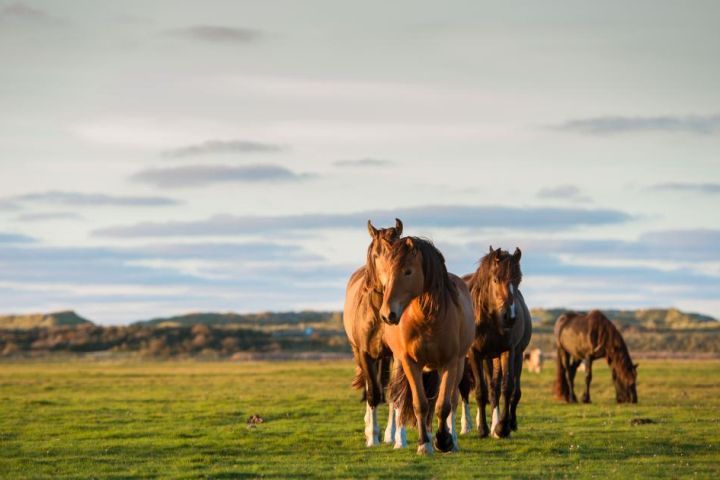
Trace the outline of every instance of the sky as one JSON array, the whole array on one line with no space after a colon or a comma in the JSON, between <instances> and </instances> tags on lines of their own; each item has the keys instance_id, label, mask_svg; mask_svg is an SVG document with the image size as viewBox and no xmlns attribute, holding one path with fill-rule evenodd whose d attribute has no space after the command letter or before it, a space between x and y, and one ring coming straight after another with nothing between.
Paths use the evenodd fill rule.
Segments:
<instances>
[{"instance_id":1,"label":"sky","mask_svg":"<svg viewBox=\"0 0 720 480\"><path fill-rule=\"evenodd\" d=\"M0 1L0 314L72 310L100 324L116 324L197 311L243 312L342 308L347 278L365 260L368 218L379 228L402 218L406 234L431 238L445 255L450 272L470 273L489 247L521 248L524 277L521 288L530 307L606 308L674 307L720 317L720 33L720 4L714 1L559 2L509 1L383 2L293 1Z\"/></svg>"}]
</instances>

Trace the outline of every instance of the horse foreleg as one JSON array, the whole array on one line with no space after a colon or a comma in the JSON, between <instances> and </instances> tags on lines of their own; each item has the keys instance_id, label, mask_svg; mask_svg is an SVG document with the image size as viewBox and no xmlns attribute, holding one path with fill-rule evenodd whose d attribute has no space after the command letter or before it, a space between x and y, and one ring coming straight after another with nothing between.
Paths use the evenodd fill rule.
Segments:
<instances>
[{"instance_id":1,"label":"horse foreleg","mask_svg":"<svg viewBox=\"0 0 720 480\"><path fill-rule=\"evenodd\" d=\"M401 418L402 416L399 408L398 408L391 399L388 404L388 407L390 411L389 417L393 419L393 424L392 429L393 435L390 443L394 443L394 448L397 449L407 448L407 443L406 430ZM393 377L397 374L396 372L402 368L401 362L394 362L391 375ZM385 433L387 438L387 428Z\"/></svg>"},{"instance_id":2,"label":"horse foreleg","mask_svg":"<svg viewBox=\"0 0 720 480\"><path fill-rule=\"evenodd\" d=\"M514 388L511 401L510 420L510 428L513 432L517 430L517 407L521 398L522 392L521 393L522 357L522 353L515 355L514 374Z\"/></svg>"},{"instance_id":3,"label":"horse foreleg","mask_svg":"<svg viewBox=\"0 0 720 480\"><path fill-rule=\"evenodd\" d=\"M428 427L426 421L429 409L429 403L424 389L422 372L422 368L413 360L407 356L402 359L402 367L407 378L411 390L414 410L418 432L418 444L417 453L421 455L433 454L433 448L428 435Z\"/></svg>"},{"instance_id":4,"label":"horse foreleg","mask_svg":"<svg viewBox=\"0 0 720 480\"><path fill-rule=\"evenodd\" d=\"M492 417L490 431L494 437L494 433L499 423L500 414L499 407L501 392L502 370L501 361L501 357L492 358L492 379L490 383L490 405L492 413Z\"/></svg>"},{"instance_id":5,"label":"horse foreleg","mask_svg":"<svg viewBox=\"0 0 720 480\"><path fill-rule=\"evenodd\" d=\"M365 430L366 444L369 447L374 446L379 444L379 424L377 418L377 408L380 402L381 396L381 386L377 385L378 381L377 372L377 362L367 352L363 352L360 357L361 363L361 367L364 371L366 394Z\"/></svg>"},{"instance_id":6,"label":"horse foreleg","mask_svg":"<svg viewBox=\"0 0 720 480\"><path fill-rule=\"evenodd\" d=\"M451 451L454 447L452 435L449 430L447 422L452 412L452 406L451 397L452 393L456 388L457 383L455 379L457 368L455 364L447 366L441 372L441 377L437 403L434 411L438 421L438 427L434 441L434 447L443 452Z\"/></svg>"},{"instance_id":7,"label":"horse foreleg","mask_svg":"<svg viewBox=\"0 0 720 480\"><path fill-rule=\"evenodd\" d=\"M583 403L591 403L590 394L590 389L592 378L592 362L593 362L592 358L587 358L585 362L586 372L586 388L582 400Z\"/></svg>"},{"instance_id":8,"label":"horse foreleg","mask_svg":"<svg viewBox=\"0 0 720 480\"><path fill-rule=\"evenodd\" d=\"M493 436L497 438L504 438L510 435L509 421L510 413L510 404L511 398L514 388L514 373L515 353L512 347L509 351L505 352L500 356L502 373L501 395L502 401L502 407L499 412L500 416L492 431Z\"/></svg>"}]
</instances>

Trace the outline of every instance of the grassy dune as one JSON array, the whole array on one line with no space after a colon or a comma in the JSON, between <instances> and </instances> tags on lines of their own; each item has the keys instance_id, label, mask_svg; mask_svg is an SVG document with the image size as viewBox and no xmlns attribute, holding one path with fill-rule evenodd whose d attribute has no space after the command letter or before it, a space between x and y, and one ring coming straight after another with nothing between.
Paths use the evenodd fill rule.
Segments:
<instances>
[{"instance_id":1,"label":"grassy dune","mask_svg":"<svg viewBox=\"0 0 720 480\"><path fill-rule=\"evenodd\" d=\"M461 452L421 458L414 455L415 431L409 432L410 449L398 452L387 446L370 449L364 447L362 428L363 407L358 394L349 388L353 365L343 362L230 363L173 362L163 363L3 363L0 371L0 477L9 478L141 478L368 477L373 478L570 477L684 477L717 478L720 473L720 362L642 361L639 373L639 405L615 405L607 367L598 363L594 373L594 404L565 406L550 398L553 368L547 368L542 375L524 374L525 386L520 411L520 430L511 440L481 440L474 436L460 437ZM258 412L266 421L255 428L247 428L245 419ZM637 417L652 419L653 424L632 426L630 420Z\"/></svg>"}]
</instances>

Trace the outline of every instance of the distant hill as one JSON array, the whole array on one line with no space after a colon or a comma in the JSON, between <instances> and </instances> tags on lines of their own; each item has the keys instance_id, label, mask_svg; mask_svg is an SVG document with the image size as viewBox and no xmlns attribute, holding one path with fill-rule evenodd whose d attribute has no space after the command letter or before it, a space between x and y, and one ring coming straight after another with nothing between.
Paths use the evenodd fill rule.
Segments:
<instances>
[{"instance_id":1,"label":"distant hill","mask_svg":"<svg viewBox=\"0 0 720 480\"><path fill-rule=\"evenodd\" d=\"M606 309L602 311L612 320L623 327L637 327L649 330L658 330L669 329L674 330L700 328L713 328L720 327L720 323L713 317L696 313L683 312L674 308L668 309L648 309L628 310ZM553 326L557 317L570 310L563 308L543 309L537 308L531 310L531 315L536 323L543 326Z\"/></svg>"},{"instance_id":2,"label":"distant hill","mask_svg":"<svg viewBox=\"0 0 720 480\"><path fill-rule=\"evenodd\" d=\"M299 312L265 312L248 314L201 312L169 317L158 318L133 323L133 325L166 327L190 326L199 324L211 326L236 326L266 328L296 326L300 325L317 327L324 325L335 327L342 327L341 312L323 311L301 311Z\"/></svg>"},{"instance_id":3,"label":"distant hill","mask_svg":"<svg viewBox=\"0 0 720 480\"><path fill-rule=\"evenodd\" d=\"M73 326L87 324L92 325L92 322L80 316L75 312L71 310L44 314L8 315L0 316L0 329L28 329L42 327Z\"/></svg>"}]
</instances>

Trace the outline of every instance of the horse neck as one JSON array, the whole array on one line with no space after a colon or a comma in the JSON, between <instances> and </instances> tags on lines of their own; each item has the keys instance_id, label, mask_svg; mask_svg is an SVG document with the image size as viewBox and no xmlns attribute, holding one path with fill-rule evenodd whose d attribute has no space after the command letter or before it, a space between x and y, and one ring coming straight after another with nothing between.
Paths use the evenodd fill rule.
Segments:
<instances>
[{"instance_id":1,"label":"horse neck","mask_svg":"<svg viewBox=\"0 0 720 480\"><path fill-rule=\"evenodd\" d=\"M622 378L629 378L631 375L631 370L632 362L626 344L618 332L613 329L609 333L606 349L607 358L613 370Z\"/></svg>"}]
</instances>

